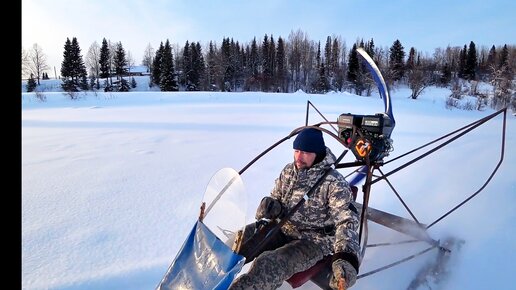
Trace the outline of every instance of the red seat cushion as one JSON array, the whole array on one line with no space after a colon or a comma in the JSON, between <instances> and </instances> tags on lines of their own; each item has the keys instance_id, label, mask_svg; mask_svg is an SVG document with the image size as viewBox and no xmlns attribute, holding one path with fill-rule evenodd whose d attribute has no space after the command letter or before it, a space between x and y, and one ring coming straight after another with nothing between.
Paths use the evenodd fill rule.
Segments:
<instances>
[{"instance_id":1,"label":"red seat cushion","mask_svg":"<svg viewBox=\"0 0 516 290\"><path fill-rule=\"evenodd\" d=\"M327 262L331 260L331 256L327 256L318 262L313 266L305 271L299 272L293 275L288 279L286 281L290 284L292 288L297 288L301 286L315 276L325 267L330 263Z\"/></svg>"}]
</instances>

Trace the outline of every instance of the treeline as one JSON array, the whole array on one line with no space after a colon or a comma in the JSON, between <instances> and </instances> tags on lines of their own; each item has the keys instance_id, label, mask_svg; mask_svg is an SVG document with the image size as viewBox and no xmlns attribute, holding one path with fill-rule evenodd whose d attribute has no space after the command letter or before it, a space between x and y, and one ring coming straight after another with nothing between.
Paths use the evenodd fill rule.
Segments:
<instances>
[{"instance_id":1,"label":"treeline","mask_svg":"<svg viewBox=\"0 0 516 290\"><path fill-rule=\"evenodd\" d=\"M513 80L516 67L516 46L507 45L477 48L473 41L460 47L437 48L431 56L412 47L407 51L400 41L396 39L390 47L376 47L373 40L357 40L349 49L340 37L328 37L324 43L313 41L304 33L299 30L290 34L287 39L266 35L260 40L253 38L251 42L243 44L225 37L220 45L212 41L203 49L200 43L187 41L183 47L177 46L173 48L168 39L155 50L149 43L141 63L149 69L150 79L149 86L158 87L162 91L242 91L293 92L299 90L311 93L325 93L329 91L347 91L360 95L370 95L375 85L356 52L356 47L363 47L376 62L390 87L402 84L408 85L412 92L411 98L416 99L425 88L432 85L452 88L452 97L459 98L465 94L463 86L465 82L472 84L469 94L478 95L480 102L492 96L494 107L506 106L515 102ZM61 71L62 86L65 91L93 90L118 91L127 91L135 86L134 79L127 80L128 70L135 63L130 53L126 54L121 41L114 44L104 38L100 47L95 41L88 49L85 63L76 37L71 40L67 39L65 43ZM491 96L486 96L484 92L475 91L477 81L490 82L494 88ZM44 71L31 70L32 77L38 81ZM33 67L48 68L42 64Z\"/></svg>"}]
</instances>

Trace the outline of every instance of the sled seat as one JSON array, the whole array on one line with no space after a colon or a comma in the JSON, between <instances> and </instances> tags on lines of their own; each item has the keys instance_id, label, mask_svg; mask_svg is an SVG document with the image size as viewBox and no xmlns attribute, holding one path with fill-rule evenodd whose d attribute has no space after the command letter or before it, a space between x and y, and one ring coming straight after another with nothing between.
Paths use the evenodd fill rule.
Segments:
<instances>
[{"instance_id":1,"label":"sled seat","mask_svg":"<svg viewBox=\"0 0 516 290\"><path fill-rule=\"evenodd\" d=\"M305 271L299 272L293 275L289 279L285 280L290 284L293 289L297 288L301 286L310 280L323 289L330 289L329 284L332 274L333 276L332 267L332 255L328 255L318 262L313 266ZM354 201L356 200L358 189L355 185L350 186L352 191Z\"/></svg>"},{"instance_id":2,"label":"sled seat","mask_svg":"<svg viewBox=\"0 0 516 290\"><path fill-rule=\"evenodd\" d=\"M320 274L327 271L329 268L331 271L331 265L332 255L327 256L318 262L313 266L305 271L299 272L293 275L288 279L286 280L294 289L300 287L308 281L316 278L320 278Z\"/></svg>"}]
</instances>

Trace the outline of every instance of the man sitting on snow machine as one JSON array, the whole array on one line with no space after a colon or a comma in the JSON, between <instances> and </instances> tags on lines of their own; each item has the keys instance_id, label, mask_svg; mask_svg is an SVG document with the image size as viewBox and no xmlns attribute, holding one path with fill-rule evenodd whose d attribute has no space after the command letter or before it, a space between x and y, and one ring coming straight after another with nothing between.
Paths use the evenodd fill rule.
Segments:
<instances>
[{"instance_id":1,"label":"man sitting on snow machine","mask_svg":"<svg viewBox=\"0 0 516 290\"><path fill-rule=\"evenodd\" d=\"M277 232L256 255L247 258L246 262L254 261L248 272L238 277L229 288L230 290L247 289L277 289L288 279L295 274L307 270L325 258L331 257L333 275L328 283L334 289L345 289L354 285L359 268L359 247L358 235L359 217L357 209L352 204L353 198L351 189L348 183L340 173L332 167L336 160L335 155L325 145L321 130L314 128L304 128L293 141L294 161L286 165L276 180L270 195L263 198L256 212L258 222L248 225L245 230L241 252L249 251L250 244L246 242L258 232L264 221L280 220L302 199L311 191L311 194L304 204L293 213Z\"/></svg>"}]
</instances>

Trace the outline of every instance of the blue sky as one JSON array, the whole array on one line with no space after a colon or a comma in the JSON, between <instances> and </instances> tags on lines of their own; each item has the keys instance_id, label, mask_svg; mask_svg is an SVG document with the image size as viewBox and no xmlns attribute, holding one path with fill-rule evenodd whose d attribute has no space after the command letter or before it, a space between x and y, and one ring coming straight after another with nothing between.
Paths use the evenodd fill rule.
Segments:
<instances>
[{"instance_id":1,"label":"blue sky","mask_svg":"<svg viewBox=\"0 0 516 290\"><path fill-rule=\"evenodd\" d=\"M310 39L324 43L327 36L341 36L349 47L357 38L374 39L376 46L390 47L395 40L399 39L408 52L411 46L420 51L432 53L436 47L461 46L474 40L476 47L509 44L515 44L516 34L516 2L507 0L490 0L448 1L444 0L426 1L395 0L387 1L332 0L322 1L298 0L269 0L253 1L231 0L158 0L154 1L132 0L94 0L88 1L66 0L22 0L22 48L29 49L36 42L47 56L48 64L59 69L66 38L77 37L84 56L94 40L100 44L104 37L113 42L121 41L126 51L130 52L137 65L141 62L145 48L149 44L156 49L161 41L168 39L181 47L188 41L198 41L203 45L212 40L220 44L223 37L230 37L241 43L247 43L254 37L261 40L265 34L287 38L291 31L300 30L307 33Z\"/></svg>"}]
</instances>

